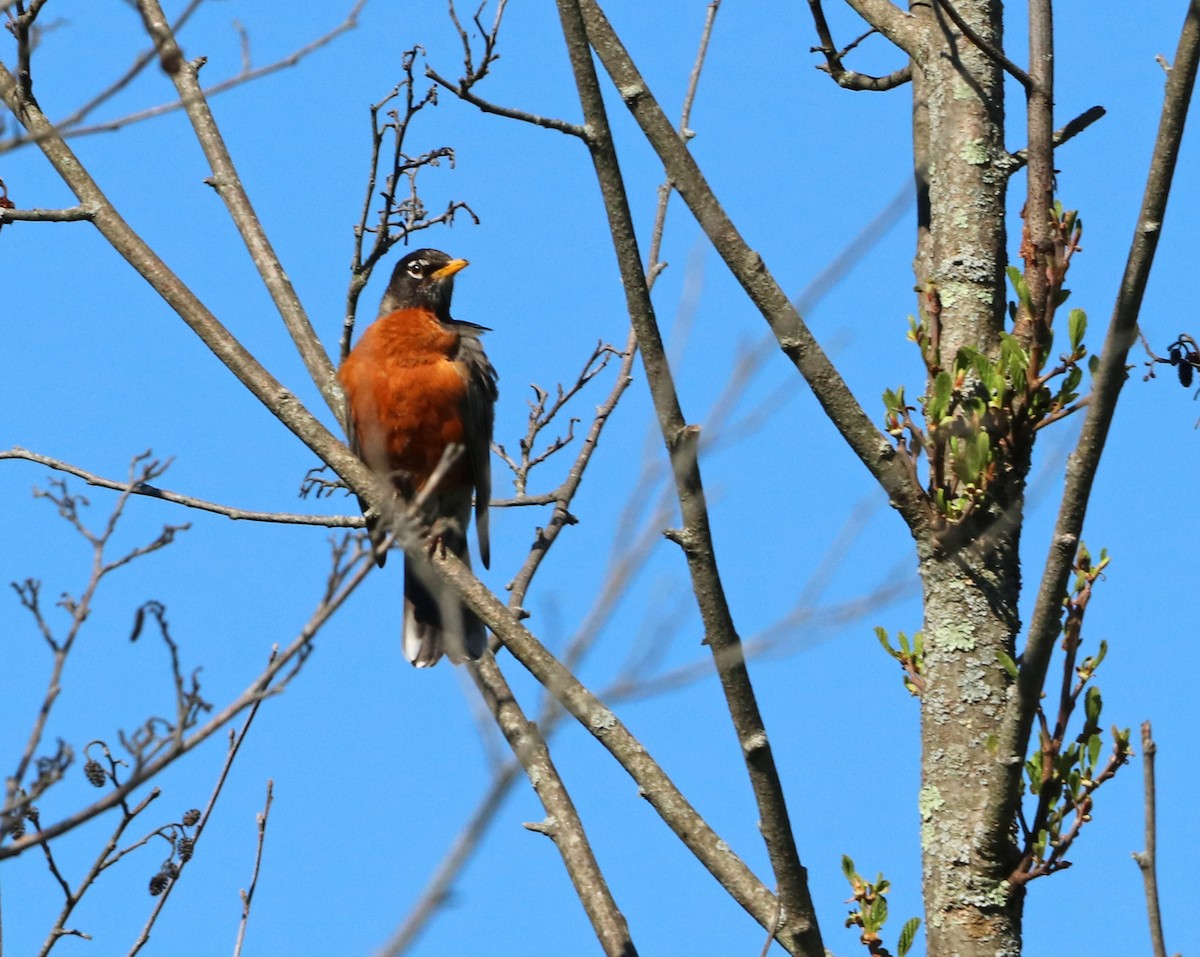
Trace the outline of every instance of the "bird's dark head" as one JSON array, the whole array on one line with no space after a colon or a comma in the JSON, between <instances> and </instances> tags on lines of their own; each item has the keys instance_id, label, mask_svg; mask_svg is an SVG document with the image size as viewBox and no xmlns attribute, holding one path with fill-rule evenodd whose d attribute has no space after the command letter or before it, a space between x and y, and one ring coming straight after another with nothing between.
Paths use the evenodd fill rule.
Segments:
<instances>
[{"instance_id":1,"label":"bird's dark head","mask_svg":"<svg viewBox=\"0 0 1200 957\"><path fill-rule=\"evenodd\" d=\"M402 309L423 307L432 309L442 321L449 321L454 275L469 264L465 259L453 259L442 251L426 248L410 252L396 264L389 285L381 303L380 316Z\"/></svg>"}]
</instances>

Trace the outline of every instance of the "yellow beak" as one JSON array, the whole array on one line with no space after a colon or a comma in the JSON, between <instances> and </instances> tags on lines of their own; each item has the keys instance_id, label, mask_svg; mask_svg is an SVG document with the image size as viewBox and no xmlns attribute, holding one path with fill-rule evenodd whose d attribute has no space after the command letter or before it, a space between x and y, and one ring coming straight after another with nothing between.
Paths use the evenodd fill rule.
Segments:
<instances>
[{"instance_id":1,"label":"yellow beak","mask_svg":"<svg viewBox=\"0 0 1200 957\"><path fill-rule=\"evenodd\" d=\"M430 277L439 281L454 275L470 264L466 259L455 259L433 273Z\"/></svg>"}]
</instances>

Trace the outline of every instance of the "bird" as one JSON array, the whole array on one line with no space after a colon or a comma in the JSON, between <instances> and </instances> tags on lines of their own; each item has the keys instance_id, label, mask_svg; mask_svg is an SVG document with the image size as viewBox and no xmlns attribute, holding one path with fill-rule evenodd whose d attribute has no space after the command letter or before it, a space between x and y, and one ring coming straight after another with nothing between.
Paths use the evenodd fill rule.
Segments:
<instances>
[{"instance_id":1,"label":"bird","mask_svg":"<svg viewBox=\"0 0 1200 957\"><path fill-rule=\"evenodd\" d=\"M489 328L450 317L454 278L469 263L438 250L426 248L407 253L395 266L377 316L342 363L337 375L345 396L345 425L351 450L373 471L390 479L400 499L411 509L423 498L418 516L432 528L433 548L445 548L470 565L467 536L473 501L480 560L486 569L490 561L488 510L491 489L490 458L498 375L485 353L480 338ZM445 654L455 663L481 658L487 646L484 624L423 563L405 560L403 647L406 658L417 668L431 667ZM378 566L385 564L387 530L370 510L364 508ZM427 488L440 464L442 475Z\"/></svg>"}]
</instances>

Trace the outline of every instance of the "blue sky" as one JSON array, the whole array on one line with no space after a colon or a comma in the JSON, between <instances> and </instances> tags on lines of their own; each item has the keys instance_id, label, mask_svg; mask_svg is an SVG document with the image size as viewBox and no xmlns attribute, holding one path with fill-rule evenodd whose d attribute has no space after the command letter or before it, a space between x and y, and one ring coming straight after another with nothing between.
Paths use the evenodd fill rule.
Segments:
<instances>
[{"instance_id":1,"label":"blue sky","mask_svg":"<svg viewBox=\"0 0 1200 957\"><path fill-rule=\"evenodd\" d=\"M861 950L844 918L840 854L892 879L894 927L918 912L917 709L871 631L920 627L914 556L907 533L782 357L772 351L755 380L741 389L734 422L770 402L774 414L744 436L730 428L702 461L722 569L739 630L749 639L785 619L808 588L815 615L785 628L782 650L752 666L829 949L844 955ZM487 785L498 749L494 733L480 737L474 689L450 666L415 673L399 655L400 573L391 567L369 579L323 633L299 678L260 712L203 839L146 953L231 953L267 779L276 791L245 953L374 954L390 938ZM295 491L315 458L249 396L88 225L14 224L0 234L6 284L0 312L0 448L20 445L114 478L144 449L175 460L161 486L247 509L353 511L352 501L299 502ZM530 385L570 381L597 341L625 342L623 300L588 157L575 140L479 113L445 95L411 129L412 151L454 145L458 162L422 174L427 206L465 199L481 218L420 239L473 262L456 283L455 315L493 327L486 346L502 378L495 438L512 449L524 431ZM728 211L786 288L798 294L895 195L909 176L908 93L848 94L816 71L807 9L751 1L722 7L692 121L692 148ZM1160 867L1168 945L1178 947L1189 902L1185 871L1200 838L1187 798L1198 784L1190 704L1198 404L1166 374L1146 383L1136 349L1084 534L1115 559L1088 612L1088 647L1106 638L1110 654L1099 674L1105 726L1153 720L1158 744ZM117 536L126 548L153 537L163 523L193 523L173 546L111 577L73 655L48 734L82 746L170 708L170 670L161 642L127 639L135 607L151 598L164 602L186 668L199 666L206 697L222 704L250 683L274 645L290 642L318 599L328 570L328 533L322 529L248 525L138 499ZM212 104L251 197L321 337L335 349L367 163L368 108L400 79L400 52L419 43L439 72L456 77L462 53L440 3L371 0L357 29L294 68L222 95ZM1172 55L1185 3L1106 9L1059 2L1057 122L1100 103L1109 115L1059 152L1059 196L1086 224L1069 284L1100 342L1135 220L1164 82L1155 54ZM185 119L179 114L72 143L122 213L281 381L332 426L214 192ZM551 746L642 953L756 954L764 936L659 822L629 779L583 731L564 723ZM522 782L414 954L588 953L595 945L551 843L519 826L542 815ZM1129 855L1142 847L1140 757L1102 790L1070 870L1030 887L1026 953L1145 948L1140 876ZM605 434L566 531L529 594L530 627L553 648L573 636L633 536L613 530L644 466L661 461L641 371ZM865 407L881 421L883 388L921 389L922 368L904 333L913 304L911 209L807 317ZM686 312L688 332L674 337L681 402L690 421L705 422L738 360L766 329L676 200L670 208L656 307L666 328ZM750 794L715 681L708 677L669 694L619 703L617 712L719 832L762 875L768 874ZM645 643L668 641L662 669L707 659L677 548L661 541L613 614L580 676L602 690ZM46 10L66 21L46 36L35 62L38 98L51 117L64 114L128 63L145 42L127 6L61 1ZM45 468L7 461L0 470L0 580L41 579L47 599L82 587L90 552L30 487L47 481ZM181 38L211 83L239 69L235 18L247 29L257 65L281 57L337 24L351 3L265 4L209 2ZM578 113L556 20L546 5L514 5L507 14L500 59L481 96L572 120ZM1197 332L1192 300L1199 181L1195 133L1187 137L1142 324L1159 351L1181 331ZM609 13L670 115L678 112L705 9L698 3L613 5ZM162 858L156 847L131 856L105 876L70 923L96 939L62 941L55 953L126 953L153 902L143 889ZM50 656L12 594L0 604L0 747L9 774L43 690ZM34 953L62 902L38 854L0 867L5 942L11 954ZM1043 432L1023 546L1029 582L1037 581L1075 423ZM163 795L131 832L137 836L205 802L225 753L221 735L162 776ZM647 243L660 174L619 103L612 104L634 214ZM18 206L66 206L73 200L38 153L0 155L0 175ZM490 587L503 590L547 514L495 510ZM104 108L103 119L171 99L171 84L153 69ZM55 846L65 871L79 874L111 826L102 819ZM96 796L78 772L39 803L52 821ZM856 69L886 73L902 62L877 36L863 44ZM534 474L530 491L552 489L569 463L561 457ZM531 711L538 693L507 655L501 663ZM612 383L607 371L577 402L585 421ZM832 568L825 556L858 516L862 527ZM89 488L93 522L102 522L115 496ZM859 31L831 2L830 15L843 42ZM1010 89L1011 149L1019 148L1020 101ZM1012 24L1008 48L1023 60L1020 25ZM377 279L364 296L366 316L383 290ZM496 495L511 488L496 460ZM864 603L848 620L829 610Z\"/></svg>"}]
</instances>

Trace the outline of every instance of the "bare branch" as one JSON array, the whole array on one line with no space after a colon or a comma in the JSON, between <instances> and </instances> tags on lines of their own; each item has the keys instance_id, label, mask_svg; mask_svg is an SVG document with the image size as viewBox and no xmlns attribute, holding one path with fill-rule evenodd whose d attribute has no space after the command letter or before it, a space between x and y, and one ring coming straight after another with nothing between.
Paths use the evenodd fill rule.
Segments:
<instances>
[{"instance_id":1,"label":"bare branch","mask_svg":"<svg viewBox=\"0 0 1200 957\"><path fill-rule=\"evenodd\" d=\"M437 104L436 87L430 87L421 97L415 94L414 62L422 50L419 46L406 50L402 56L403 80L386 96L370 108L372 142L365 196L359 222L356 226L349 284L339 354L340 362L348 355L357 315L357 303L376 266L395 244L408 242L412 234L442 224L452 224L457 212L464 211L478 225L479 219L467 203L452 200L441 214L431 215L417 192L417 175L425 168L438 166L443 159L454 165L454 150L446 145L414 156L405 152L406 138L411 121L426 107ZM385 166L381 161L383 143L390 136L392 143L390 162ZM394 107L386 113L386 122L380 124L380 110L402 97L403 109ZM373 212L378 179L382 176L384 183L378 194L383 206ZM374 237L370 250L364 257L363 246L367 234Z\"/></svg>"},{"instance_id":2,"label":"bare branch","mask_svg":"<svg viewBox=\"0 0 1200 957\"><path fill-rule=\"evenodd\" d=\"M233 957L240 957L243 945L251 907L260 872L266 830L273 798L273 781L268 780L265 804L263 810L257 816L257 841L254 865L251 879L248 889L241 892L243 908Z\"/></svg>"},{"instance_id":3,"label":"bare branch","mask_svg":"<svg viewBox=\"0 0 1200 957\"><path fill-rule=\"evenodd\" d=\"M286 649L273 655L269 664L242 693L200 728L187 737L178 748L172 748L135 769L128 778L96 802L31 835L0 846L0 860L20 855L32 846L57 837L121 803L137 788L217 732L246 709L255 707L264 699L278 692L296 674L308 651L315 636L374 568L373 554L369 548L358 548L341 563L338 573L339 587L332 596L322 599L310 618Z\"/></svg>"},{"instance_id":4,"label":"bare branch","mask_svg":"<svg viewBox=\"0 0 1200 957\"><path fill-rule=\"evenodd\" d=\"M1072 139L1106 114L1105 108L1098 105L1090 108L1054 132L1052 140L1053 146L1057 148ZM1010 173L1014 173L1024 167L1028 161L1028 154L1026 149L1021 149L1012 155L1006 170Z\"/></svg>"},{"instance_id":5,"label":"bare branch","mask_svg":"<svg viewBox=\"0 0 1200 957\"><path fill-rule=\"evenodd\" d=\"M916 534L930 519L924 492L912 483L910 474L893 447L865 413L757 253L750 249L715 197L696 162L663 113L620 40L594 0L583 0L582 5L591 43L636 120L663 163L666 172L711 242L771 327L782 350L804 376L820 403L856 454L878 480Z\"/></svg>"},{"instance_id":6,"label":"bare branch","mask_svg":"<svg viewBox=\"0 0 1200 957\"><path fill-rule=\"evenodd\" d=\"M1138 314L1161 231L1186 118L1200 60L1200 1L1189 4L1174 64L1168 76L1160 123L1137 225L1093 385L1092 394L1075 452L1068 458L1065 486L1028 633L1020 670L1001 730L999 754L1027 754L1032 724L1060 624L1063 596L1077 548L1092 486L1120 392L1125 381L1128 352L1136 338ZM1021 767L1018 761L1003 775L997 775L990 798L991 812L1004 821L1012 820L1010 809L1019 791Z\"/></svg>"},{"instance_id":7,"label":"bare branch","mask_svg":"<svg viewBox=\"0 0 1200 957\"><path fill-rule=\"evenodd\" d=\"M484 99L470 91L470 85L463 81L456 83L446 78L428 65L425 72L426 76L459 98L486 113L520 121L580 138L586 138L586 131L584 127L561 119L501 105Z\"/></svg>"},{"instance_id":8,"label":"bare branch","mask_svg":"<svg viewBox=\"0 0 1200 957\"><path fill-rule=\"evenodd\" d=\"M483 99L472 92L472 88L489 74L491 65L500 58L496 50L499 32L507 0L498 1L491 28L486 28L481 21L482 4L474 17L474 23L483 40L483 53L476 66L470 35L461 23L452 0L449 4L449 15L459 35L464 53L463 73L457 83L451 81L430 67L426 68L425 75L457 97L486 113L492 114L554 130L583 139L587 134L583 127L566 121L496 104Z\"/></svg>"},{"instance_id":9,"label":"bare branch","mask_svg":"<svg viewBox=\"0 0 1200 957\"><path fill-rule=\"evenodd\" d=\"M362 516L328 516L305 514L252 511L216 503L160 488L147 482L139 482L129 490L132 494L146 496L186 507L221 515L232 520L317 526L335 528L360 528L365 525ZM17 447L0 452L0 460L9 459L27 460L75 476L96 487L123 491L128 488L128 484L92 474L74 465Z\"/></svg>"},{"instance_id":10,"label":"bare branch","mask_svg":"<svg viewBox=\"0 0 1200 957\"><path fill-rule=\"evenodd\" d=\"M85 126L77 126L101 105L123 89L150 63L159 59L161 52L156 45L138 56L127 72L109 86L65 118L55 123L54 128L66 139L114 131L171 113L184 107L184 101L178 100L137 111L109 120ZM344 33L356 27L359 14L368 0L355 0L354 5L343 21L334 28L288 55L261 67L248 69L246 63L238 74L203 88L203 97L209 98L261 78L294 66ZM27 134L0 143L0 154L36 141L39 134ZM176 35L203 0L190 0L189 4L171 26L171 33Z\"/></svg>"},{"instance_id":11,"label":"bare branch","mask_svg":"<svg viewBox=\"0 0 1200 957\"><path fill-rule=\"evenodd\" d=\"M77 206L60 209L45 209L41 208L25 209L7 208L0 204L0 226L14 222L68 222L91 221L95 214L95 209L82 206Z\"/></svg>"},{"instance_id":12,"label":"bare branch","mask_svg":"<svg viewBox=\"0 0 1200 957\"><path fill-rule=\"evenodd\" d=\"M82 121L98 107L121 91L139 75L147 65L158 58L158 50L152 46L137 57L125 73L66 117L55 124L55 129L63 134ZM34 136L28 134L15 136L0 142L0 154L11 151L34 141ZM175 31L181 29L204 0L191 0L172 26ZM132 122L129 118L112 122L114 129ZM88 130L78 130L72 135L81 135ZM101 128L95 127L90 130L96 133ZM173 107L179 107L177 102Z\"/></svg>"},{"instance_id":13,"label":"bare branch","mask_svg":"<svg viewBox=\"0 0 1200 957\"><path fill-rule=\"evenodd\" d=\"M751 916L766 926L774 913L775 897L696 811L643 746L617 717L544 647L454 555L448 553L433 556L431 563L439 567L445 579L463 598L468 607L486 621L503 644L532 675L557 698L564 708L613 755L639 786L640 792L675 834Z\"/></svg>"},{"instance_id":14,"label":"bare branch","mask_svg":"<svg viewBox=\"0 0 1200 957\"><path fill-rule=\"evenodd\" d=\"M699 429L687 425L681 410L650 298L622 178L589 45L594 39L577 2L559 0L559 11L584 115L591 134L588 144L605 206L630 313L659 423L675 477L684 526L676 538L684 551L705 628L706 641L712 650L761 815L760 823L786 914L780 940L790 952L821 953L820 935L794 840L781 787L717 567L697 457ZM681 139L672 129L669 136L682 147Z\"/></svg>"},{"instance_id":15,"label":"bare branch","mask_svg":"<svg viewBox=\"0 0 1200 957\"><path fill-rule=\"evenodd\" d=\"M158 0L139 0L139 7L148 33L160 49L163 60L179 61L179 67L170 74L213 173L208 181L222 198L263 281L314 382L335 414L340 414L342 403L332 364L313 328L250 202L198 80L201 62L185 62Z\"/></svg>"},{"instance_id":16,"label":"bare branch","mask_svg":"<svg viewBox=\"0 0 1200 957\"><path fill-rule=\"evenodd\" d=\"M951 0L936 0L937 7L946 13L954 24L969 41L1000 65L1024 87L1027 93L1031 94L1038 88L1038 82L1008 58L1005 53L971 27L957 10ZM1031 55L1031 63L1038 63Z\"/></svg>"},{"instance_id":17,"label":"bare branch","mask_svg":"<svg viewBox=\"0 0 1200 957\"><path fill-rule=\"evenodd\" d=\"M18 790L25 786L25 776L43 739L48 721L62 690L62 676L67 659L88 616L97 590L107 574L134 559L169 544L178 528L166 527L155 541L134 548L117 559L106 558L106 549L117 527L134 485L161 474L163 466L144 455L131 460L129 477L102 530L96 533L85 525L77 512L87 501L68 492L64 481L52 482L52 490L39 490L36 494L51 501L60 513L92 546L91 574L77 599L64 594L59 603L70 616L67 634L57 639L42 613L39 602L39 583L32 580L14 586L24 607L33 615L40 631L53 652L53 663L44 696L16 769L7 782L6 805L12 804ZM27 802L33 799L58 779L58 774L44 774L39 771L38 778L28 786Z\"/></svg>"},{"instance_id":18,"label":"bare branch","mask_svg":"<svg viewBox=\"0 0 1200 957\"><path fill-rule=\"evenodd\" d=\"M636 953L626 921L613 898L589 844L574 805L552 761L544 740L536 724L528 721L515 699L494 658L486 655L481 661L470 666L471 674L514 754L523 767L547 814L546 823L539 829L554 841L604 952L611 957L634 957Z\"/></svg>"},{"instance_id":19,"label":"bare branch","mask_svg":"<svg viewBox=\"0 0 1200 957\"><path fill-rule=\"evenodd\" d=\"M1152 735L1151 723L1147 721L1141 725L1144 783L1145 849L1132 855L1143 877L1147 913L1153 957L1167 957L1162 921L1157 880L1157 845L1155 763L1157 747Z\"/></svg>"},{"instance_id":20,"label":"bare branch","mask_svg":"<svg viewBox=\"0 0 1200 957\"><path fill-rule=\"evenodd\" d=\"M189 862L223 789L234 761L264 698L260 695L254 701L238 733L230 732L230 742L226 757L208 801L195 826L195 831L191 838L188 853L179 855L179 861L163 872L168 878L145 925L128 953L128 957L134 957L148 941L152 930L183 870ZM277 657L277 651L273 649L268 669ZM268 785L268 811L270 804L270 785ZM261 855L261 843L258 850ZM265 826L265 821L260 826Z\"/></svg>"},{"instance_id":21,"label":"bare branch","mask_svg":"<svg viewBox=\"0 0 1200 957\"><path fill-rule=\"evenodd\" d=\"M838 85L850 90L863 91L886 91L911 81L911 64L907 64L886 76L880 77L863 74L848 70L843 65L843 58L867 37L880 31L873 28L839 51L834 41L823 9L822 0L809 0L809 6L821 46L811 48L811 52L821 52L825 57L826 63L819 68L829 73Z\"/></svg>"},{"instance_id":22,"label":"bare branch","mask_svg":"<svg viewBox=\"0 0 1200 957\"><path fill-rule=\"evenodd\" d=\"M39 957L46 957L59 937L68 935L89 938L86 934L66 929L65 924L84 895L106 868L126 853L116 853L116 848L126 829L160 794L157 788L152 790L133 808L126 806L109 839L87 872L74 890L68 892L67 899L55 923L39 951ZM49 853L49 844L43 844L44 849Z\"/></svg>"}]
</instances>

